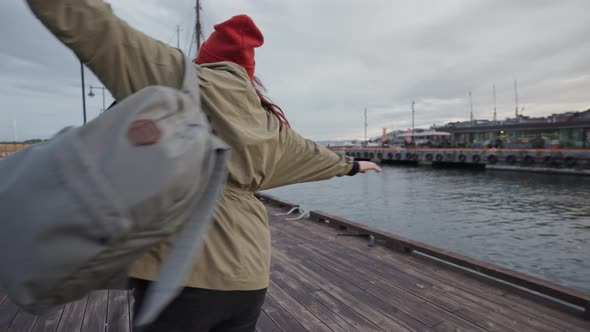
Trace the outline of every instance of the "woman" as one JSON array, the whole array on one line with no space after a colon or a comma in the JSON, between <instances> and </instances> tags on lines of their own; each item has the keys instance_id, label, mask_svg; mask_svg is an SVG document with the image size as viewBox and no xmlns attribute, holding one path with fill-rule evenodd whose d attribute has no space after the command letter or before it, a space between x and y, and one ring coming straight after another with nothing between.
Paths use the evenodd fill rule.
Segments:
<instances>
[{"instance_id":1,"label":"woman","mask_svg":"<svg viewBox=\"0 0 590 332\"><path fill-rule=\"evenodd\" d=\"M354 161L303 138L292 129L281 110L262 95L256 86L254 48L263 45L263 35L248 16L240 15L215 26L215 31L203 45L196 59L203 110L208 116L214 130L232 149L232 157L228 164L229 176L203 247L182 292L146 331L254 331L269 280L271 242L267 214L263 205L253 196L256 191L302 182L324 180L335 176L352 175L370 170L382 171L375 163ZM183 56L181 52L145 35L129 26L112 13L110 6L99 0L28 0L29 5L37 17L94 72L116 99L120 100L149 85L163 85L180 88L183 78ZM135 288L136 307L141 304L148 282L156 278L162 258L169 252L169 243L163 243L133 265L130 272Z\"/></svg>"}]
</instances>

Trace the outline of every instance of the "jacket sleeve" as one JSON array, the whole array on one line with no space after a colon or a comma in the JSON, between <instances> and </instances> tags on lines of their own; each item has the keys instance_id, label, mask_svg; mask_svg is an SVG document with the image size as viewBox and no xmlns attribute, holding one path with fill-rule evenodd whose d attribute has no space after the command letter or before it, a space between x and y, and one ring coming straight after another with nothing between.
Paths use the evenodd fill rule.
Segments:
<instances>
[{"instance_id":1,"label":"jacket sleeve","mask_svg":"<svg viewBox=\"0 0 590 332\"><path fill-rule=\"evenodd\" d=\"M30 8L35 15L57 38L74 52L78 58L90 68L110 92L117 101L149 85L164 85L179 88L182 83L184 63L181 52L136 30L114 15L110 6L101 0L27 0Z\"/></svg>"},{"instance_id":2,"label":"jacket sleeve","mask_svg":"<svg viewBox=\"0 0 590 332\"><path fill-rule=\"evenodd\" d=\"M266 182L262 184L260 190L264 190L297 183L317 181L329 179L336 176L353 175L358 171L358 165L355 172L354 166L354 158L346 156L342 153L336 153L319 144L304 138L290 128L286 127L282 131L282 144L281 153L274 167L272 174Z\"/></svg>"}]
</instances>

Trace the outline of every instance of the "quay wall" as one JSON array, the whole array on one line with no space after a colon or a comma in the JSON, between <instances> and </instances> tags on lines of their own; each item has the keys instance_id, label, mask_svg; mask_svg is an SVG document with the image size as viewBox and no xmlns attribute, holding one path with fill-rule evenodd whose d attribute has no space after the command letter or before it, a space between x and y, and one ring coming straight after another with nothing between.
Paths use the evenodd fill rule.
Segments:
<instances>
[{"instance_id":1,"label":"quay wall","mask_svg":"<svg viewBox=\"0 0 590 332\"><path fill-rule=\"evenodd\" d=\"M452 166L462 167L462 166L501 170L543 172L586 175L590 175L590 149L485 149L451 148L442 149L424 148L348 147L329 147L334 151L339 151L358 160L367 160L379 163Z\"/></svg>"}]
</instances>

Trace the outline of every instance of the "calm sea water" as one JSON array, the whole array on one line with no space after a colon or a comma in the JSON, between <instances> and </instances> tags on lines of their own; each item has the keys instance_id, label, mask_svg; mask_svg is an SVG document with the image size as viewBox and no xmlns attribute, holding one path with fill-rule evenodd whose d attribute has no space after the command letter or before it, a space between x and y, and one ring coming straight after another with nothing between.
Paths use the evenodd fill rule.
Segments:
<instances>
[{"instance_id":1,"label":"calm sea water","mask_svg":"<svg viewBox=\"0 0 590 332\"><path fill-rule=\"evenodd\" d=\"M590 177L585 177L491 171L435 169L423 167L383 166L385 172L337 178L326 181L294 185L266 191L267 193L301 205L306 211L319 210L459 253L585 291L590 291Z\"/></svg>"}]
</instances>

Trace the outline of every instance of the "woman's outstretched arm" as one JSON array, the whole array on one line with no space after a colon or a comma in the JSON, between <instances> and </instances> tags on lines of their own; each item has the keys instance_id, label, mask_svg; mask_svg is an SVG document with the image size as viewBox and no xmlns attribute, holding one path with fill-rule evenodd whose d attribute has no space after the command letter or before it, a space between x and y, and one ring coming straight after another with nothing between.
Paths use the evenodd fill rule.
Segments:
<instances>
[{"instance_id":1,"label":"woman's outstretched arm","mask_svg":"<svg viewBox=\"0 0 590 332\"><path fill-rule=\"evenodd\" d=\"M183 68L184 64L181 52L131 27L127 23L115 16L110 6L101 0L27 0L31 9L36 16L58 39L75 53L78 58L90 68L110 92L116 100L121 100L127 96L149 85L163 85L180 88L184 72Z\"/></svg>"},{"instance_id":2,"label":"woman's outstretched arm","mask_svg":"<svg viewBox=\"0 0 590 332\"><path fill-rule=\"evenodd\" d=\"M374 163L370 162L355 162L353 158L346 156L342 153L336 153L319 144L304 138L290 128L284 127L281 133L281 151L280 156L274 167L272 174L269 174L267 181L263 182L260 190L283 186L296 183L325 180L336 176L353 175L357 173L364 173L371 170L381 172L381 168Z\"/></svg>"}]
</instances>

